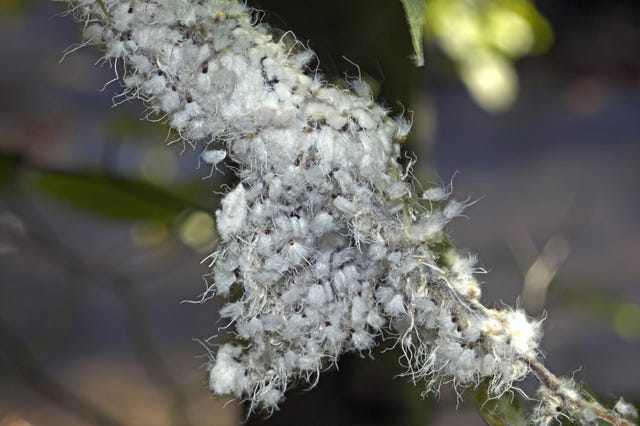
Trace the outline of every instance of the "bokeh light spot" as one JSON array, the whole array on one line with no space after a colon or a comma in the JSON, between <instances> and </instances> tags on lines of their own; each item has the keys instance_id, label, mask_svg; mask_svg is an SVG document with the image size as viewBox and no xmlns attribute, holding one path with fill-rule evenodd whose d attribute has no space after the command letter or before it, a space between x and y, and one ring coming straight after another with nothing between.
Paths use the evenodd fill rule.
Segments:
<instances>
[{"instance_id":1,"label":"bokeh light spot","mask_svg":"<svg viewBox=\"0 0 640 426\"><path fill-rule=\"evenodd\" d=\"M198 252L204 253L212 250L215 245L215 224L213 218L210 214L203 211L194 211L185 216L179 226L179 230L178 234L181 241L186 245Z\"/></svg>"}]
</instances>

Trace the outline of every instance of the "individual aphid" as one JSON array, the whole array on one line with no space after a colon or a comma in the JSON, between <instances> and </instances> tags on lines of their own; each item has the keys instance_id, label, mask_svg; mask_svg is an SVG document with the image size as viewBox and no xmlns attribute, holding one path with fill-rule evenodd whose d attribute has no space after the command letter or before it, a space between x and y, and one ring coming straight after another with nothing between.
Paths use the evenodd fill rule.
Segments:
<instances>
[{"instance_id":1,"label":"individual aphid","mask_svg":"<svg viewBox=\"0 0 640 426\"><path fill-rule=\"evenodd\" d=\"M443 209L443 214L447 220L451 219L455 217L461 216L463 211L468 207L476 203L478 200L470 202L469 199L462 201L455 200L451 199Z\"/></svg>"},{"instance_id":2,"label":"individual aphid","mask_svg":"<svg viewBox=\"0 0 640 426\"><path fill-rule=\"evenodd\" d=\"M357 350L363 351L372 347L374 343L374 338L364 329L356 330L352 333L351 338L352 343L354 348Z\"/></svg>"},{"instance_id":3,"label":"individual aphid","mask_svg":"<svg viewBox=\"0 0 640 426\"><path fill-rule=\"evenodd\" d=\"M305 263L311 265L310 261L308 260L311 254L312 250L299 242L291 238L285 245L283 249L287 263L291 266L299 266Z\"/></svg>"},{"instance_id":4,"label":"individual aphid","mask_svg":"<svg viewBox=\"0 0 640 426\"><path fill-rule=\"evenodd\" d=\"M456 171L453 175L448 185L443 184L429 188L422 193L422 199L433 202L437 202L442 201L448 199L453 191L453 181L458 172Z\"/></svg>"},{"instance_id":5,"label":"individual aphid","mask_svg":"<svg viewBox=\"0 0 640 426\"><path fill-rule=\"evenodd\" d=\"M139 72L145 74L149 74L153 71L154 67L153 65L145 55L136 54L131 56L130 62L130 66ZM141 84L136 87L143 86Z\"/></svg>"},{"instance_id":6,"label":"individual aphid","mask_svg":"<svg viewBox=\"0 0 640 426\"><path fill-rule=\"evenodd\" d=\"M366 81L361 78L357 78L359 79L354 79L349 82L351 88L359 97L367 99L372 98L372 94L373 92L371 86Z\"/></svg>"},{"instance_id":7,"label":"individual aphid","mask_svg":"<svg viewBox=\"0 0 640 426\"><path fill-rule=\"evenodd\" d=\"M412 117L408 118L403 117L399 117L397 121L394 137L395 140L401 142L405 142L412 126Z\"/></svg>"},{"instance_id":8,"label":"individual aphid","mask_svg":"<svg viewBox=\"0 0 640 426\"><path fill-rule=\"evenodd\" d=\"M341 195L337 195L333 202L334 206L343 213L348 214L354 214L357 210L357 205L351 201Z\"/></svg>"},{"instance_id":9,"label":"individual aphid","mask_svg":"<svg viewBox=\"0 0 640 426\"><path fill-rule=\"evenodd\" d=\"M259 318L255 317L250 320L246 322L239 322L236 328L239 336L246 339L251 338L257 334L263 332L263 323Z\"/></svg>"},{"instance_id":10,"label":"individual aphid","mask_svg":"<svg viewBox=\"0 0 640 426\"><path fill-rule=\"evenodd\" d=\"M356 109L352 111L352 118L357 126L365 130L369 130L374 129L377 125L377 123L374 116L364 109Z\"/></svg>"},{"instance_id":11,"label":"individual aphid","mask_svg":"<svg viewBox=\"0 0 640 426\"><path fill-rule=\"evenodd\" d=\"M229 294L229 290L236 281L236 277L234 273L226 270L222 268L218 268L214 271L214 275L215 287L218 294L225 296Z\"/></svg>"},{"instance_id":12,"label":"individual aphid","mask_svg":"<svg viewBox=\"0 0 640 426\"><path fill-rule=\"evenodd\" d=\"M444 200L448 198L451 192L443 187L439 186L435 186L424 191L422 195L422 199L435 202Z\"/></svg>"},{"instance_id":13,"label":"individual aphid","mask_svg":"<svg viewBox=\"0 0 640 426\"><path fill-rule=\"evenodd\" d=\"M320 284L315 284L309 288L307 296L306 301L309 305L317 307L323 306L327 300L327 295L324 288Z\"/></svg>"},{"instance_id":14,"label":"individual aphid","mask_svg":"<svg viewBox=\"0 0 640 426\"><path fill-rule=\"evenodd\" d=\"M92 24L87 26L84 30L84 34L85 40L91 43L99 43L103 42L104 30L104 26L97 24Z\"/></svg>"},{"instance_id":15,"label":"individual aphid","mask_svg":"<svg viewBox=\"0 0 640 426\"><path fill-rule=\"evenodd\" d=\"M105 59L116 59L120 58L125 55L126 51L124 41L114 41L108 45L105 55Z\"/></svg>"},{"instance_id":16,"label":"individual aphid","mask_svg":"<svg viewBox=\"0 0 640 426\"><path fill-rule=\"evenodd\" d=\"M216 165L225 159L227 154L225 150L220 150L216 149L214 150L209 150L201 152L201 159L205 162L214 166Z\"/></svg>"},{"instance_id":17,"label":"individual aphid","mask_svg":"<svg viewBox=\"0 0 640 426\"><path fill-rule=\"evenodd\" d=\"M222 208L216 211L217 225L218 232L223 241L226 241L236 234L242 231L245 224L247 213L247 205L244 186L240 184L235 188L224 196L221 202Z\"/></svg>"},{"instance_id":18,"label":"individual aphid","mask_svg":"<svg viewBox=\"0 0 640 426\"><path fill-rule=\"evenodd\" d=\"M203 151L200 155L200 159L204 162L211 165L211 173L206 177L211 177L216 169L217 171L217 165L221 162L226 158L227 154L226 150L213 149L215 150L209 150Z\"/></svg>"},{"instance_id":19,"label":"individual aphid","mask_svg":"<svg viewBox=\"0 0 640 426\"><path fill-rule=\"evenodd\" d=\"M325 211L321 211L315 215L311 222L311 231L316 235L322 235L334 229L336 226L333 221L333 217L329 213Z\"/></svg>"},{"instance_id":20,"label":"individual aphid","mask_svg":"<svg viewBox=\"0 0 640 426\"><path fill-rule=\"evenodd\" d=\"M406 313L404 302L403 298L401 294L395 294L384 303L383 304L383 308L386 313L393 317L399 316Z\"/></svg>"}]
</instances>

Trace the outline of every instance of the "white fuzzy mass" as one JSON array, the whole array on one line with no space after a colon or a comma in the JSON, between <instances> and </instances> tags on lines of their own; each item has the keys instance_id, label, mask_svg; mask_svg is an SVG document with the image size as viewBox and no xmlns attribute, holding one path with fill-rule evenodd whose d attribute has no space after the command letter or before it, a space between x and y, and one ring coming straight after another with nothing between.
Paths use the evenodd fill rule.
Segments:
<instances>
[{"instance_id":1,"label":"white fuzzy mass","mask_svg":"<svg viewBox=\"0 0 640 426\"><path fill-rule=\"evenodd\" d=\"M164 118L180 137L190 143L219 144L221 149L203 153L203 160L215 165L226 156L241 182L224 197L216 216L221 241L212 257L214 283L208 291L232 298L219 313L231 323L239 344L222 344L210 366L210 386L213 392L250 400L254 405L274 409L294 379L315 383L320 372L348 351L369 351L383 334L399 339L414 379L425 379L428 389L437 389L444 380L465 386L493 376L491 392L500 393L529 371L520 356L537 350L539 328L520 312L489 310L477 302L481 292L473 275L473 261L463 257L446 265L433 248L444 241L443 229L450 219L461 214L466 203L448 199L449 188L435 188L418 195L406 179L408 172L399 162L400 144L410 130L410 122L402 117L390 117L385 109L374 102L365 83L354 79L350 91L326 84L321 75L305 66L315 55L300 43L289 44L274 38L245 5L232 0L102 0L110 18L106 20L96 0L69 1L77 19L84 23L85 41L105 46L105 58L125 68L124 84L127 97L142 98L153 112Z\"/></svg>"}]
</instances>

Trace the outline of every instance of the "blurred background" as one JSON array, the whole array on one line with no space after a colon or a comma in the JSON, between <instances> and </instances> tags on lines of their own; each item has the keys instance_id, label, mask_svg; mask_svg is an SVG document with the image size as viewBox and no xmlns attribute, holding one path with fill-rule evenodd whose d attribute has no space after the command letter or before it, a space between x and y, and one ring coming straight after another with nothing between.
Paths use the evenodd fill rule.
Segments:
<instances>
[{"instance_id":1,"label":"blurred background","mask_svg":"<svg viewBox=\"0 0 640 426\"><path fill-rule=\"evenodd\" d=\"M392 112L413 111L414 127L405 149L419 158L413 173L425 185L453 182L455 197L480 200L450 227L457 246L479 254L486 305L517 304L534 316L545 317L543 346L550 369L588 383L589 391L608 402L619 396L640 403L640 117L640 3L630 1L554 0L431 0L411 27L407 25L401 1L302 2L286 0L255 0L249 4L267 11L262 18L276 27L292 31L315 50L329 82L361 74ZM190 304L203 290L207 267L199 262L215 247L216 235L211 217L224 184L232 183L232 173L224 166L210 178L209 166L197 167L199 150L174 144L166 148L168 128L141 120L144 108L136 101L113 108L119 89L109 68L93 66L101 56L95 48L82 48L60 60L80 37L72 19L56 16L65 9L54 1L0 0L0 132L0 426L117 424L122 425L237 425L244 420L244 406L212 397L207 388L205 345L225 339L217 314L219 303ZM247 425L484 425L477 407L482 395L469 394L461 404L449 389L438 398L420 399L421 389L394 375L402 373L397 352L376 353L374 359L352 355L342 358L338 371L324 372L317 389L293 389L279 412L267 419L254 414ZM424 42L424 66L417 69L415 49Z\"/></svg>"}]
</instances>

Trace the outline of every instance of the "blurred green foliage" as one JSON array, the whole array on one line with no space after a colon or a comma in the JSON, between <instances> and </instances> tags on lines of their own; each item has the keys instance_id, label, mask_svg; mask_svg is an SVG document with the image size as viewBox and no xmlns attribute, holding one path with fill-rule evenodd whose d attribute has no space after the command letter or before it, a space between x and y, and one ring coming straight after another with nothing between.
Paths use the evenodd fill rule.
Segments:
<instances>
[{"instance_id":1,"label":"blurred green foliage","mask_svg":"<svg viewBox=\"0 0 640 426\"><path fill-rule=\"evenodd\" d=\"M16 175L19 167L20 161L20 157L16 155L7 154L5 155L0 155L0 190L4 189L7 186L12 182Z\"/></svg>"},{"instance_id":2,"label":"blurred green foliage","mask_svg":"<svg viewBox=\"0 0 640 426\"><path fill-rule=\"evenodd\" d=\"M631 341L640 340L640 304L627 300L612 296L598 290L594 287L573 285L567 286L557 293L556 298L565 302L595 317L600 318L609 323L618 336L626 340ZM576 288L580 288L580 290L573 290Z\"/></svg>"},{"instance_id":3,"label":"blurred green foliage","mask_svg":"<svg viewBox=\"0 0 640 426\"><path fill-rule=\"evenodd\" d=\"M428 39L436 42L447 56L452 60L459 75L475 102L487 111L498 112L509 108L515 100L518 89L518 81L514 66L514 60L527 55L545 52L549 47L553 39L553 33L547 20L540 14L531 0L402 0L405 10L414 46L418 64L422 66L422 34Z\"/></svg>"},{"instance_id":4,"label":"blurred green foliage","mask_svg":"<svg viewBox=\"0 0 640 426\"><path fill-rule=\"evenodd\" d=\"M47 170L36 170L30 180L33 187L38 190L83 210L113 218L126 219L150 219L171 220L186 208L195 204L191 201L183 198L160 187L141 181L118 176L108 176L95 172L66 172Z\"/></svg>"},{"instance_id":5,"label":"blurred green foliage","mask_svg":"<svg viewBox=\"0 0 640 426\"><path fill-rule=\"evenodd\" d=\"M172 235L184 244L201 253L211 252L216 240L215 226L209 208L202 200L206 197L206 204L217 202L199 181L178 185L159 184L148 178L146 170L141 166L139 172L141 179L115 175L99 170L77 171L54 169L31 163L19 155L5 152L0 154L0 189L9 190L13 187L19 191L42 193L58 201L84 212L96 215L106 219L132 222L130 233L132 242L138 247L149 248L159 245Z\"/></svg>"},{"instance_id":6,"label":"blurred green foliage","mask_svg":"<svg viewBox=\"0 0 640 426\"><path fill-rule=\"evenodd\" d=\"M9 14L16 13L22 9L25 3L21 0L0 0L0 11L4 14Z\"/></svg>"}]
</instances>

